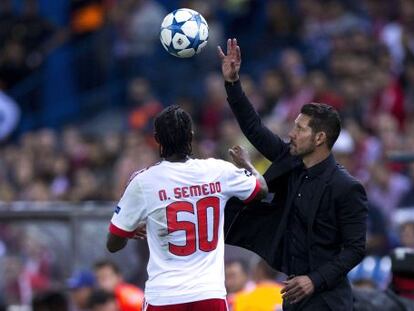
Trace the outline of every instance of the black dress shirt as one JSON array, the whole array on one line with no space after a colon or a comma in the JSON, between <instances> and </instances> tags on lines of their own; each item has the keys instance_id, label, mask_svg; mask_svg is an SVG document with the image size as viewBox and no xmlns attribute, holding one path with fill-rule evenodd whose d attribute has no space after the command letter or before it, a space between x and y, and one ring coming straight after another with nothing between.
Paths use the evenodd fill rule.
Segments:
<instances>
[{"instance_id":1,"label":"black dress shirt","mask_svg":"<svg viewBox=\"0 0 414 311\"><path fill-rule=\"evenodd\" d=\"M309 212L317 207L310 206L310 202L312 202L312 198L317 189L321 187L322 178L319 178L322 174L334 161L333 156L331 155L323 161L307 169L303 164L299 165L292 173L292 189L296 189L290 212L288 218L286 233L284 237L285 253L283 266L288 274L293 275L304 275L310 272L308 256L307 228ZM334 229L330 223L321 219L319 225L327 230L331 229L331 233L326 235L334 237ZM320 228L314 228L317 230Z\"/></svg>"}]
</instances>

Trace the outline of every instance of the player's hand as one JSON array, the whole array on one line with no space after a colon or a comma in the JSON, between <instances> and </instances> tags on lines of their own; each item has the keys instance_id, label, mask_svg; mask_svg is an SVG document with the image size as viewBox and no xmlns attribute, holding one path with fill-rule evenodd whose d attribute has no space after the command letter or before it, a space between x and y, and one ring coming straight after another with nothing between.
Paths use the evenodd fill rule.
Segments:
<instances>
[{"instance_id":1,"label":"player's hand","mask_svg":"<svg viewBox=\"0 0 414 311\"><path fill-rule=\"evenodd\" d=\"M136 230L132 239L139 240L143 240L147 238L147 235L145 223L144 225L140 225Z\"/></svg>"},{"instance_id":2,"label":"player's hand","mask_svg":"<svg viewBox=\"0 0 414 311\"><path fill-rule=\"evenodd\" d=\"M240 48L237 44L237 39L227 39L227 54L226 56L219 45L218 48L218 54L222 62L222 73L225 81L232 82L236 82L239 78L239 72L241 64L241 53Z\"/></svg>"},{"instance_id":3,"label":"player's hand","mask_svg":"<svg viewBox=\"0 0 414 311\"><path fill-rule=\"evenodd\" d=\"M234 163L238 166L246 169L250 169L251 163L250 157L248 151L242 147L238 145L237 146L233 146L230 150L229 148L229 153Z\"/></svg>"},{"instance_id":4,"label":"player's hand","mask_svg":"<svg viewBox=\"0 0 414 311\"><path fill-rule=\"evenodd\" d=\"M305 275L297 276L287 280L283 282L284 288L281 290L282 298L291 304L297 303L314 292L314 285L311 279Z\"/></svg>"}]
</instances>

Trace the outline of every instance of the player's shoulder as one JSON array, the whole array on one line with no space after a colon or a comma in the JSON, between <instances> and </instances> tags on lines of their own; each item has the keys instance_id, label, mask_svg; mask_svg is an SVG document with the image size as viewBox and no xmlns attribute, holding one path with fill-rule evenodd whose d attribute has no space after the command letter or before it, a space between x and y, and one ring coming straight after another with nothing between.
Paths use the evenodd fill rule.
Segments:
<instances>
[{"instance_id":1,"label":"player's shoulder","mask_svg":"<svg viewBox=\"0 0 414 311\"><path fill-rule=\"evenodd\" d=\"M133 172L130 177L128 183L129 184L133 182L138 182L142 180L144 180L151 176L154 171L159 169L161 162L157 162L143 169L139 170Z\"/></svg>"},{"instance_id":2,"label":"player's shoulder","mask_svg":"<svg viewBox=\"0 0 414 311\"><path fill-rule=\"evenodd\" d=\"M225 160L216 158L208 158L204 159L197 159L197 161L198 161L211 164L214 165L221 165L225 166L231 164L231 163Z\"/></svg>"},{"instance_id":3,"label":"player's shoulder","mask_svg":"<svg viewBox=\"0 0 414 311\"><path fill-rule=\"evenodd\" d=\"M214 158L208 158L206 159L194 159L195 163L196 163L201 166L207 166L218 169L227 169L236 167L232 163L225 160Z\"/></svg>"}]
</instances>

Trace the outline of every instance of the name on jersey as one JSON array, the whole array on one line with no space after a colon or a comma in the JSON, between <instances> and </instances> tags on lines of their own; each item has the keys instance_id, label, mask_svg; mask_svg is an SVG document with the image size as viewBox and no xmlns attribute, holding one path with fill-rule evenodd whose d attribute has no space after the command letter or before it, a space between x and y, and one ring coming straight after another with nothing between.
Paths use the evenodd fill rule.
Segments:
<instances>
[{"instance_id":1,"label":"name on jersey","mask_svg":"<svg viewBox=\"0 0 414 311\"><path fill-rule=\"evenodd\" d=\"M212 183L208 183L199 185L186 186L182 187L176 187L172 189L173 199L179 199L193 197L204 196L222 192L221 191L221 186L220 182L216 182ZM164 201L171 198L167 193L167 191L163 189L158 191L160 201Z\"/></svg>"}]
</instances>

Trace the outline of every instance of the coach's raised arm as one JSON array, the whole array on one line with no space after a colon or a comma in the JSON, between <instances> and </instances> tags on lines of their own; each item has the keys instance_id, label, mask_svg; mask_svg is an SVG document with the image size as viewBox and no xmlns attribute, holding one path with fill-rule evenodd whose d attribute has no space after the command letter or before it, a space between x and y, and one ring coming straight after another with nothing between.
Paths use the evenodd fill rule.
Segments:
<instances>
[{"instance_id":1,"label":"coach's raised arm","mask_svg":"<svg viewBox=\"0 0 414 311\"><path fill-rule=\"evenodd\" d=\"M219 46L218 53L222 63L222 70L229 104L244 134L257 150L273 163L264 175L270 192L275 193L271 203L253 202L240 212L240 203L235 200L229 201L226 211L226 243L237 245L252 250L264 258L272 267L289 275L283 290L284 310L352 310L353 298L350 285L346 277L348 272L361 261L365 253L367 208L366 195L363 186L342 167L336 163L331 150L341 130L341 123L337 111L329 105L320 103L308 103L303 106L289 133L290 143L283 142L279 136L273 133L263 125L260 118L243 92L239 79L239 72L241 64L241 52L236 39L228 39L226 55Z\"/></svg>"}]
</instances>

